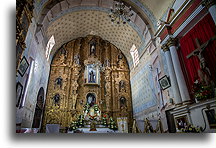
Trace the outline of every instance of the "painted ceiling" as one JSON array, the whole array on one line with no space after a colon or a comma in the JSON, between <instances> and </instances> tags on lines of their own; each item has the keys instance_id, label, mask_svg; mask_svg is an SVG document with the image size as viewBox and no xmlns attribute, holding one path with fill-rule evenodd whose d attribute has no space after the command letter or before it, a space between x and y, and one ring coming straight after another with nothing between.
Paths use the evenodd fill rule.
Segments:
<instances>
[{"instance_id":1,"label":"painted ceiling","mask_svg":"<svg viewBox=\"0 0 216 148\"><path fill-rule=\"evenodd\" d=\"M141 39L138 34L129 24L123 25L112 24L109 17L108 17L107 13L99 11L91 10L87 10L89 11L80 11L67 14L54 21L48 28L47 31L47 35L49 39L53 34L55 39L56 43L53 50L54 51L59 48L65 43L71 40L75 39L79 37L84 37L90 34L99 36L103 39L108 41L117 46L117 48L121 49L125 56L129 57L130 55L129 49L131 48L134 43L138 48L141 44Z\"/></svg>"},{"instance_id":2,"label":"painted ceiling","mask_svg":"<svg viewBox=\"0 0 216 148\"><path fill-rule=\"evenodd\" d=\"M56 43L51 53L51 57L55 53L57 49L61 47L65 43L79 37L84 37L90 34L97 35L113 44L123 52L127 58L130 63L131 60L130 49L134 43L138 49L143 49L148 42L151 38L150 32L154 30L155 24L157 19L160 18L168 7L168 5L175 0L124 0L127 4L131 4L133 8L134 15L131 20L131 23L124 25L113 25L108 17L108 13L110 9L113 5L113 0L57 0L59 1L51 0L37 0L35 6L35 13L37 16L37 20L38 24L42 24L45 34L47 41L53 34ZM143 12L146 16L141 16Z\"/></svg>"}]
</instances>

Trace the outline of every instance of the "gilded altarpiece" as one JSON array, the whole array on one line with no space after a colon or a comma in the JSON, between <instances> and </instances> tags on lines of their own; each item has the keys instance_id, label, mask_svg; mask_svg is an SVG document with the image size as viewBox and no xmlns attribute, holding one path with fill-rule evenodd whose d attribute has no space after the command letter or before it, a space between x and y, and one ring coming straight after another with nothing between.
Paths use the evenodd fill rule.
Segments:
<instances>
[{"instance_id":1,"label":"gilded altarpiece","mask_svg":"<svg viewBox=\"0 0 216 148\"><path fill-rule=\"evenodd\" d=\"M117 118L124 117L127 119L129 130L132 125L132 106L130 82L129 72L129 68L125 57L120 50L110 43L101 39L100 37L90 35L84 38L78 38L65 44L58 50L53 59L51 64L51 68L47 94L45 110L43 124L43 128L45 128L46 124L59 124L63 128L68 127L83 111L83 107L87 102L97 104L102 113L114 118L117 122Z\"/></svg>"}]
</instances>

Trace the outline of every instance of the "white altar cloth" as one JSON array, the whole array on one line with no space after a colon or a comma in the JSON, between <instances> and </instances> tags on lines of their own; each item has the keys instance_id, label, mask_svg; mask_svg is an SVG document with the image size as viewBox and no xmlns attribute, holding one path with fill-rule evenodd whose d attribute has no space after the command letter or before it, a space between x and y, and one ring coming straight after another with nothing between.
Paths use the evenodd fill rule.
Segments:
<instances>
[{"instance_id":1,"label":"white altar cloth","mask_svg":"<svg viewBox=\"0 0 216 148\"><path fill-rule=\"evenodd\" d=\"M78 128L78 130L79 130L83 133L118 133L118 131L114 131L108 128L96 128L97 131L90 131L90 128ZM68 131L68 133L75 133L72 131Z\"/></svg>"}]
</instances>

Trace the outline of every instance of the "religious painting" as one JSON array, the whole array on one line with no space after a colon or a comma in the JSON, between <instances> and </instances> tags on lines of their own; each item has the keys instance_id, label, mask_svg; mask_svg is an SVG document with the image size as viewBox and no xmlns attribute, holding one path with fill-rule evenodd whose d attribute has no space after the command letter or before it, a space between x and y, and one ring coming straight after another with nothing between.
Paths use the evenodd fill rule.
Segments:
<instances>
[{"instance_id":1,"label":"religious painting","mask_svg":"<svg viewBox=\"0 0 216 148\"><path fill-rule=\"evenodd\" d=\"M26 58L24 56L21 61L19 66L18 73L23 77L25 73L29 66L29 64Z\"/></svg>"},{"instance_id":2,"label":"religious painting","mask_svg":"<svg viewBox=\"0 0 216 148\"><path fill-rule=\"evenodd\" d=\"M128 124L127 117L119 117L118 119L117 117L118 131L120 133L128 133Z\"/></svg>"},{"instance_id":3,"label":"religious painting","mask_svg":"<svg viewBox=\"0 0 216 148\"><path fill-rule=\"evenodd\" d=\"M20 103L22 95L23 87L21 83L19 82L17 82L16 87L16 107L18 107Z\"/></svg>"},{"instance_id":4,"label":"religious painting","mask_svg":"<svg viewBox=\"0 0 216 148\"><path fill-rule=\"evenodd\" d=\"M171 85L168 77L167 76L166 74L165 76L164 76L158 80L160 85L163 90L164 90L170 87Z\"/></svg>"},{"instance_id":5,"label":"religious painting","mask_svg":"<svg viewBox=\"0 0 216 148\"><path fill-rule=\"evenodd\" d=\"M205 110L206 114L210 128L216 128L216 117L215 110L213 109L211 109L206 111Z\"/></svg>"},{"instance_id":6,"label":"religious painting","mask_svg":"<svg viewBox=\"0 0 216 148\"><path fill-rule=\"evenodd\" d=\"M87 82L87 83L94 84L98 84L98 71L97 67L94 66L94 64L91 64L87 65L87 71L86 72L87 76L86 74Z\"/></svg>"},{"instance_id":7,"label":"religious painting","mask_svg":"<svg viewBox=\"0 0 216 148\"><path fill-rule=\"evenodd\" d=\"M175 127L179 130L183 129L188 126L188 121L186 116L180 116L182 117L177 117L176 120L176 126L178 127Z\"/></svg>"}]
</instances>

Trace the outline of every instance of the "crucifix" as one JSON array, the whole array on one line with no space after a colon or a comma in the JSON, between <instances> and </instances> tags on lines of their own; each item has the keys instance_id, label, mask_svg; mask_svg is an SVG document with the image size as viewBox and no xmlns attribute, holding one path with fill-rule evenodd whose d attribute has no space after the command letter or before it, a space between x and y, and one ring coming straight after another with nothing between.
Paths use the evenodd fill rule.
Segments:
<instances>
[{"instance_id":1,"label":"crucifix","mask_svg":"<svg viewBox=\"0 0 216 148\"><path fill-rule=\"evenodd\" d=\"M207 66L206 68L206 64L205 59L203 55L203 52L209 44L210 42L216 39L216 36L213 37L209 39L211 40L206 41L204 44L200 45L199 41L196 37L195 41L197 46L197 49L196 49L188 55L186 56L187 58L188 59L192 57L193 56L197 56L199 60L200 64L200 67L203 72L207 73L208 76L211 76L210 72L208 68Z\"/></svg>"}]
</instances>

